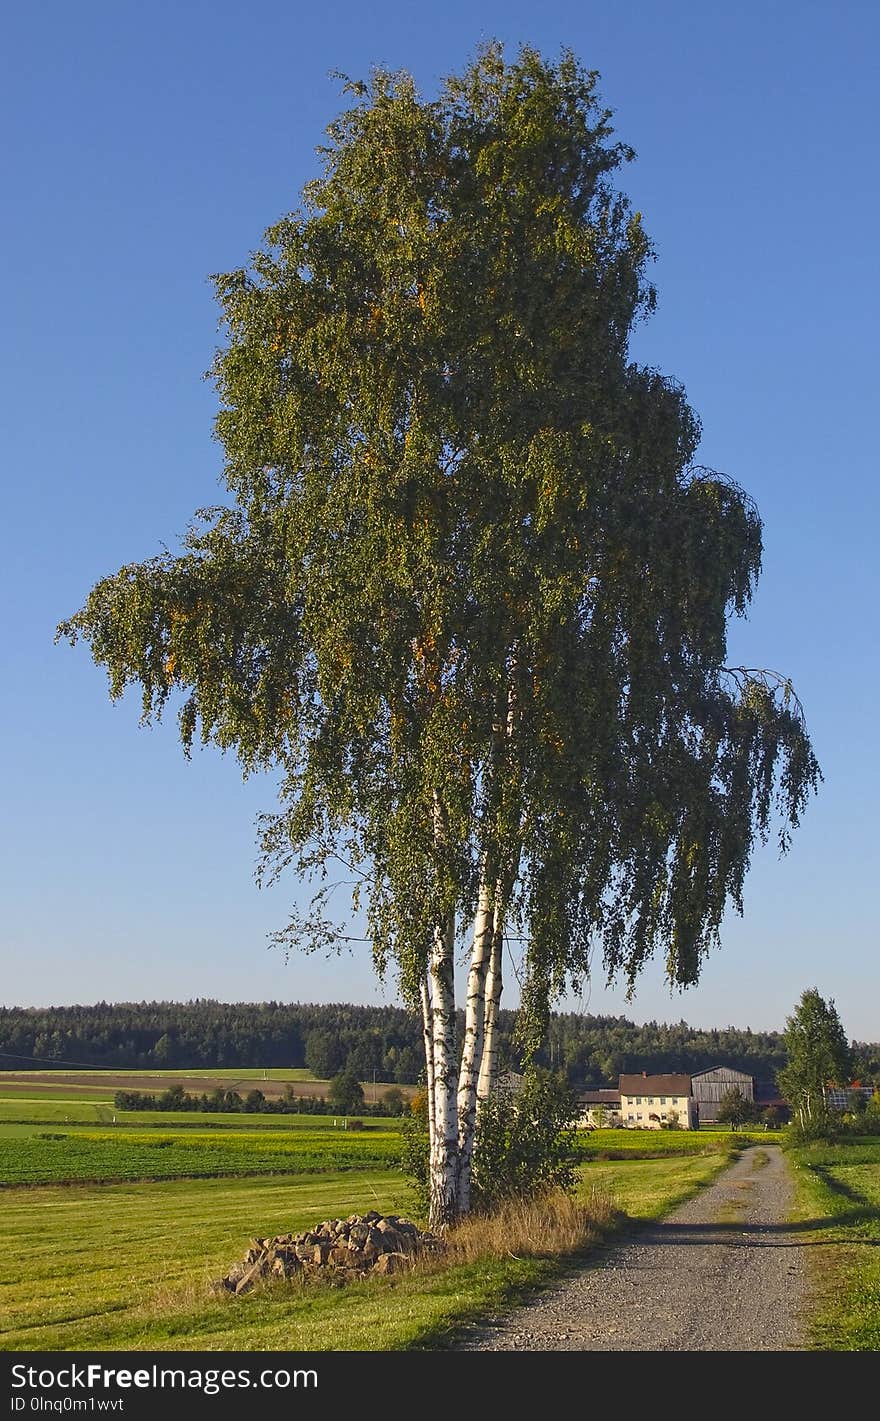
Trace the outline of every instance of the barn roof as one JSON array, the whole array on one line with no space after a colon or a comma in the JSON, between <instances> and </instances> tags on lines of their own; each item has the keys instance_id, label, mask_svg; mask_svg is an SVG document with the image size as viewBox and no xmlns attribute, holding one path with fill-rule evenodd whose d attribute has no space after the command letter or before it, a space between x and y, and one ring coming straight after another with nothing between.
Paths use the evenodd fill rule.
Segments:
<instances>
[{"instance_id":1,"label":"barn roof","mask_svg":"<svg viewBox=\"0 0 880 1421\"><path fill-rule=\"evenodd\" d=\"M727 1077L734 1077L748 1081L754 1078L748 1073L743 1071L738 1068L726 1065L719 1065L699 1072L692 1073L692 1080L698 1081L707 1076L713 1075L719 1072L725 1072Z\"/></svg>"},{"instance_id":2,"label":"barn roof","mask_svg":"<svg viewBox=\"0 0 880 1421\"><path fill-rule=\"evenodd\" d=\"M585 1106L592 1105L620 1105L620 1090L601 1088L582 1091L578 1095L578 1103Z\"/></svg>"},{"instance_id":3,"label":"barn roof","mask_svg":"<svg viewBox=\"0 0 880 1421\"><path fill-rule=\"evenodd\" d=\"M683 1074L663 1074L651 1075L640 1073L619 1076L619 1089L621 1095L642 1095L646 1094L673 1095L683 1095L687 1096L691 1094L691 1076Z\"/></svg>"}]
</instances>

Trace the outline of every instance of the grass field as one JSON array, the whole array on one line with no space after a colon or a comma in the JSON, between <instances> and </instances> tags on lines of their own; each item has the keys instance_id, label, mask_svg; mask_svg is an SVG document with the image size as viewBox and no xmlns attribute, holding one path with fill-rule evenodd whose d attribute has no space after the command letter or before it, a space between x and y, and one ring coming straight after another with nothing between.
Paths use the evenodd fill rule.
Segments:
<instances>
[{"instance_id":1,"label":"grass field","mask_svg":"<svg viewBox=\"0 0 880 1421\"><path fill-rule=\"evenodd\" d=\"M13 1098L0 1096L0 1137L12 1126L28 1125L38 1128L53 1125L93 1128L114 1124L132 1130L161 1128L177 1130L204 1129L261 1130L338 1129L340 1117L314 1114L287 1114L232 1112L173 1112L116 1110L112 1102L97 1101ZM383 1118L369 1116L364 1123L370 1126Z\"/></svg>"},{"instance_id":2,"label":"grass field","mask_svg":"<svg viewBox=\"0 0 880 1421\"><path fill-rule=\"evenodd\" d=\"M267 1071L262 1068L221 1068L174 1070L127 1068L101 1069L86 1068L79 1070L38 1071L22 1070L0 1072L0 1092L11 1086L21 1086L29 1084L49 1085L58 1090L70 1085L108 1082L110 1091L120 1088L119 1082L134 1081L138 1089L165 1088L169 1085L189 1081L199 1084L200 1089L221 1085L225 1088L233 1088L236 1081L252 1083L311 1081L315 1080L314 1074L305 1068L273 1068Z\"/></svg>"},{"instance_id":3,"label":"grass field","mask_svg":"<svg viewBox=\"0 0 880 1421\"><path fill-rule=\"evenodd\" d=\"M9 1071L0 1072L0 1097L80 1101L102 1101L111 1105L116 1090L136 1090L153 1093L178 1085L193 1094L209 1093L217 1089L236 1090L243 1094L252 1089L259 1088L267 1098L276 1099L282 1096L287 1085L293 1085L300 1096L327 1096L330 1081L316 1079L311 1072L303 1068L273 1069L267 1072L256 1068L227 1069L158 1071L154 1070ZM381 1101L383 1092L391 1088L388 1082L363 1082L365 1101ZM406 1098L414 1094L415 1086L397 1087Z\"/></svg>"},{"instance_id":4,"label":"grass field","mask_svg":"<svg viewBox=\"0 0 880 1421\"><path fill-rule=\"evenodd\" d=\"M276 1284L239 1299L212 1294L209 1284L242 1255L251 1237L305 1228L327 1218L375 1208L416 1213L409 1185L397 1167L400 1121L365 1118L363 1131L342 1130L331 1116L215 1115L114 1111L108 1087L119 1088L119 1073L104 1073L104 1091L92 1072L73 1095L69 1080L0 1082L0 1350L389 1350L443 1346L461 1321L517 1300L559 1274L560 1257L515 1251L470 1262L337 1288ZM746 1136L676 1132L604 1131L579 1137L581 1197L607 1213L608 1199L633 1220L655 1219L713 1178ZM139 1072L139 1089L163 1089L181 1076ZM244 1072L228 1072L226 1084L243 1083ZM219 1077L203 1072L198 1090Z\"/></svg>"},{"instance_id":5,"label":"grass field","mask_svg":"<svg viewBox=\"0 0 880 1421\"><path fill-rule=\"evenodd\" d=\"M22 1094L6 1095L0 1094L0 1133L6 1123L23 1124L87 1124L92 1126L112 1117L114 1113L113 1098L102 1095L84 1099L80 1098L35 1097ZM0 1092L6 1089L0 1085Z\"/></svg>"},{"instance_id":6,"label":"grass field","mask_svg":"<svg viewBox=\"0 0 880 1421\"><path fill-rule=\"evenodd\" d=\"M153 1112L118 1112L115 1126L104 1120L98 1129L85 1113L79 1125L63 1125L49 1113L49 1119L34 1124L0 1119L0 1192L10 1186L78 1182L107 1182L283 1173L298 1174L354 1168L391 1167L401 1158L400 1120L368 1117L358 1130L345 1129L342 1117L308 1116L185 1115ZM731 1136L715 1136L709 1141L692 1132L645 1132L610 1131L577 1142L585 1160L602 1160L724 1155L731 1147Z\"/></svg>"},{"instance_id":7,"label":"grass field","mask_svg":"<svg viewBox=\"0 0 880 1421\"><path fill-rule=\"evenodd\" d=\"M278 1285L239 1299L213 1297L208 1284L244 1253L251 1235L270 1235L372 1207L405 1213L414 1206L408 1189L397 1171L379 1170L305 1178L181 1180L158 1183L7 1190L0 1219L0 1347L4 1350L387 1350L440 1345L457 1322L515 1299L556 1274L557 1261L538 1257L488 1259L438 1272L375 1280L342 1288ZM646 1161L596 1162L584 1166L582 1191L609 1190L634 1218L654 1217L713 1177L725 1160L717 1154Z\"/></svg>"},{"instance_id":8,"label":"grass field","mask_svg":"<svg viewBox=\"0 0 880 1421\"><path fill-rule=\"evenodd\" d=\"M597 1161L586 1164L581 1171L581 1197L588 1197L591 1190L604 1191L610 1196L612 1204L632 1219L642 1222L658 1218L691 1196L697 1188L712 1181L731 1159L730 1150L716 1150L704 1155L676 1156L646 1160Z\"/></svg>"},{"instance_id":9,"label":"grass field","mask_svg":"<svg viewBox=\"0 0 880 1421\"><path fill-rule=\"evenodd\" d=\"M811 1244L815 1293L811 1333L813 1345L821 1350L880 1351L880 1139L842 1145L806 1147L791 1151L797 1168L799 1185L799 1219Z\"/></svg>"},{"instance_id":10,"label":"grass field","mask_svg":"<svg viewBox=\"0 0 880 1421\"><path fill-rule=\"evenodd\" d=\"M113 1112L111 1089L120 1088L119 1073L89 1073L89 1082L65 1079L0 1081L0 1244L0 1346L5 1350L129 1349L354 1350L440 1345L458 1321L517 1298L559 1271L554 1257L487 1258L434 1273L419 1273L340 1288L276 1286L240 1299L214 1296L208 1285L242 1255L250 1237L304 1228L323 1219L373 1207L406 1213L415 1209L407 1182L395 1167L400 1144L399 1121L366 1118L363 1131L342 1130L331 1116L207 1115ZM633 1140L623 1132L607 1132L603 1145L617 1153L649 1148L669 1156L655 1160L591 1160L582 1167L584 1196L613 1192L618 1207L637 1217L651 1217L701 1185L725 1160L714 1139L705 1154L686 1132ZM138 1072L140 1089L164 1089L177 1078ZM202 1074L197 1088L206 1088L218 1073ZM225 1083L243 1080L243 1072L229 1072Z\"/></svg>"},{"instance_id":11,"label":"grass field","mask_svg":"<svg viewBox=\"0 0 880 1421\"><path fill-rule=\"evenodd\" d=\"M388 1122L370 1121L370 1127L358 1132L336 1129L273 1131L188 1129L175 1131L171 1125L159 1132L129 1131L118 1127L110 1131L68 1133L52 1131L0 1136L0 1180L4 1186L85 1181L159 1180L180 1177L200 1178L271 1173L295 1174L394 1166L400 1155L400 1132Z\"/></svg>"},{"instance_id":12,"label":"grass field","mask_svg":"<svg viewBox=\"0 0 880 1421\"><path fill-rule=\"evenodd\" d=\"M591 1132L583 1131L577 1133L577 1151L583 1159L616 1159L651 1158L665 1155L726 1153L733 1147L753 1143L757 1138L763 1143L779 1138L779 1132L761 1132L759 1136L751 1136L744 1131L736 1132L669 1131L622 1129L604 1129Z\"/></svg>"}]
</instances>

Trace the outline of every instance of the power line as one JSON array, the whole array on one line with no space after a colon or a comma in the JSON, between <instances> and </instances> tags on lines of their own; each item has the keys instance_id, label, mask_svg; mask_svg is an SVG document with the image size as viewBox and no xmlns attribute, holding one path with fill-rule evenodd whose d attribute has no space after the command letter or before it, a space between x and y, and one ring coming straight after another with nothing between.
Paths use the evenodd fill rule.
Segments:
<instances>
[{"instance_id":1,"label":"power line","mask_svg":"<svg viewBox=\"0 0 880 1421\"><path fill-rule=\"evenodd\" d=\"M75 1062L56 1057L46 1058L22 1055L0 1051L0 1057L7 1059L20 1060L59 1066L71 1066L80 1068L96 1070L119 1069L132 1069L121 1067L111 1067L80 1061Z\"/></svg>"}]
</instances>

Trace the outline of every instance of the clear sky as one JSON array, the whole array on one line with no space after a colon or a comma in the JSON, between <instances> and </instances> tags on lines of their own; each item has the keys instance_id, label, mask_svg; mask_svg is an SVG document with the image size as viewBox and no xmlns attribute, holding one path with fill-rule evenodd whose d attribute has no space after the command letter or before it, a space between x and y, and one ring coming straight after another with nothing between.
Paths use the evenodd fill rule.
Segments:
<instances>
[{"instance_id":1,"label":"clear sky","mask_svg":"<svg viewBox=\"0 0 880 1421\"><path fill-rule=\"evenodd\" d=\"M76 610L97 578L176 542L196 507L217 501L221 451L211 436L216 394L202 377L220 337L208 274L242 264L268 224L296 205L325 125L344 104L332 69L363 76L374 63L410 69L426 96L490 37L556 54L564 44L597 71L619 135L639 154L621 177L655 244L659 312L639 333L633 354L681 380L704 425L699 460L732 475L755 497L765 522L765 569L749 619L732 629L731 660L789 673L802 700L826 780L785 860L771 846L757 854L746 887L745 918L731 918L698 987L670 995L659 963L646 972L632 1004L597 978L581 1008L636 1018L780 1030L805 986L834 998L849 1037L880 1041L878 964L877 543L878 120L880 13L869 0L642 3L452 0L440 6L338 0L332 7L275 0L48 0L6 8L2 68L3 472L0 898L0 1002L5 1005L205 997L229 1000L397 1001L393 982L379 988L366 957L284 959L266 942L298 885L256 890L254 816L275 801L270 778L242 784L235 762L209 751L184 762L173 723L141 730L134 698L113 706L86 649L52 645L56 621Z\"/></svg>"}]
</instances>

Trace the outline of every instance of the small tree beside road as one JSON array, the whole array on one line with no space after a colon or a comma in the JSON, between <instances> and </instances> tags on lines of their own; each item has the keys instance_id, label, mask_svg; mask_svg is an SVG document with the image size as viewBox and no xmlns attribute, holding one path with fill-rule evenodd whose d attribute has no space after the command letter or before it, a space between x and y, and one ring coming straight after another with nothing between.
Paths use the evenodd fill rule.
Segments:
<instances>
[{"instance_id":1,"label":"small tree beside road","mask_svg":"<svg viewBox=\"0 0 880 1421\"><path fill-rule=\"evenodd\" d=\"M735 1086L725 1092L720 1101L717 1116L718 1124L729 1124L733 1129L737 1129L741 1126L755 1121L759 1118L760 1110L753 1101L748 1099L739 1088Z\"/></svg>"},{"instance_id":2,"label":"small tree beside road","mask_svg":"<svg viewBox=\"0 0 880 1421\"><path fill-rule=\"evenodd\" d=\"M815 987L804 991L794 1013L787 1019L784 1040L788 1061L777 1077L779 1086L801 1130L818 1128L828 1117L826 1086L848 1084L852 1073L851 1051L833 1000L825 1001Z\"/></svg>"},{"instance_id":3,"label":"small tree beside road","mask_svg":"<svg viewBox=\"0 0 880 1421\"><path fill-rule=\"evenodd\" d=\"M761 1111L760 1119L765 1129L778 1129L784 1122L784 1116L783 1112L779 1106L770 1104Z\"/></svg>"}]
</instances>

